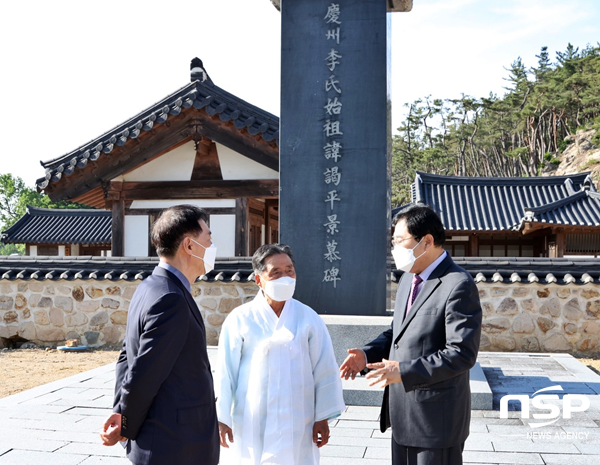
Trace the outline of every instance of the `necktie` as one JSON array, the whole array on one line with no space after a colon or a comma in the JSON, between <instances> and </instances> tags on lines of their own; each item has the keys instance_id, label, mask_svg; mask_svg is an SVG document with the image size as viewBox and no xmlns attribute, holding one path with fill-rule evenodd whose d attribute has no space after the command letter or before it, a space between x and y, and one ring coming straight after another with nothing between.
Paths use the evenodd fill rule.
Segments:
<instances>
[{"instance_id":1,"label":"necktie","mask_svg":"<svg viewBox=\"0 0 600 465\"><path fill-rule=\"evenodd\" d=\"M419 275L415 274L413 277L412 281L410 298L409 299L406 310L406 314L408 314L418 294L419 290L419 286L423 281L423 280Z\"/></svg>"}]
</instances>

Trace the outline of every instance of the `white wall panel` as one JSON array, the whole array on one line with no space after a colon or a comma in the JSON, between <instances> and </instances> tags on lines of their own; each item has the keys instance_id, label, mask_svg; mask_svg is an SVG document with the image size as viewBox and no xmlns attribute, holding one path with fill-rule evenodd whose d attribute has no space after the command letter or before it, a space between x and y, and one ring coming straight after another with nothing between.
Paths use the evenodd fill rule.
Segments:
<instances>
[{"instance_id":1,"label":"white wall panel","mask_svg":"<svg viewBox=\"0 0 600 465\"><path fill-rule=\"evenodd\" d=\"M79 256L80 254L80 245L78 244L70 244L71 252L71 256Z\"/></svg>"},{"instance_id":2,"label":"white wall panel","mask_svg":"<svg viewBox=\"0 0 600 465\"><path fill-rule=\"evenodd\" d=\"M210 215L210 227L212 235L212 240L217 248L217 257L235 257L235 215Z\"/></svg>"},{"instance_id":3,"label":"white wall panel","mask_svg":"<svg viewBox=\"0 0 600 465\"><path fill-rule=\"evenodd\" d=\"M143 209L158 208L162 209L181 204L189 204L204 208L230 208L235 207L235 199L182 199L162 200L158 199L156 200L134 200L131 205L130 209Z\"/></svg>"},{"instance_id":4,"label":"white wall panel","mask_svg":"<svg viewBox=\"0 0 600 465\"><path fill-rule=\"evenodd\" d=\"M145 164L122 176L122 181L137 182L166 181L187 181L191 179L196 153L193 142L189 142Z\"/></svg>"},{"instance_id":5,"label":"white wall panel","mask_svg":"<svg viewBox=\"0 0 600 465\"><path fill-rule=\"evenodd\" d=\"M124 255L131 257L141 256L143 257L148 256L149 236L148 223L150 218L146 215L126 215L124 218L125 239L124 250Z\"/></svg>"},{"instance_id":6,"label":"white wall panel","mask_svg":"<svg viewBox=\"0 0 600 465\"><path fill-rule=\"evenodd\" d=\"M263 179L279 179L279 173L256 162L222 145L217 143L217 151L221 168L222 175L224 180L240 180Z\"/></svg>"}]
</instances>

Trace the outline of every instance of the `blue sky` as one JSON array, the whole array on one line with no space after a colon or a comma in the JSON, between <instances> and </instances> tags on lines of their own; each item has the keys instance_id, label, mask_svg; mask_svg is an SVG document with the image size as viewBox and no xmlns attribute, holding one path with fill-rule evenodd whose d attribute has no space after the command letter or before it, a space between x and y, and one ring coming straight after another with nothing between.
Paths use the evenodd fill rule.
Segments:
<instances>
[{"instance_id":1,"label":"blue sky","mask_svg":"<svg viewBox=\"0 0 600 465\"><path fill-rule=\"evenodd\" d=\"M31 0L27 2L1 2L0 8L0 56L3 71L0 75L0 139L0 173L10 172L23 178L30 187L44 173L38 161L58 157L84 144L189 82L189 61L199 55L215 84L275 114L279 114L279 82L280 16L269 0L105 0L99 4L77 0ZM581 48L600 41L600 3L596 0L414 0L413 12L392 14L392 82L393 128L401 123L404 103L429 95L441 98L456 98L463 93L478 97L503 93L505 69L520 55L527 66L535 65L541 46L548 46L553 59L557 50L563 51L569 42Z\"/></svg>"}]
</instances>

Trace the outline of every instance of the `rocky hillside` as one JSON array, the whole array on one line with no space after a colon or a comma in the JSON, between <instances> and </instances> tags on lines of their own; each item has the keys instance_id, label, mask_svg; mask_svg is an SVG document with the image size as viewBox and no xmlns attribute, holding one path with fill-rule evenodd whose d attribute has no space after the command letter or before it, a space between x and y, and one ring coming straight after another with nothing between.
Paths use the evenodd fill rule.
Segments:
<instances>
[{"instance_id":1,"label":"rocky hillside","mask_svg":"<svg viewBox=\"0 0 600 465\"><path fill-rule=\"evenodd\" d=\"M591 171L594 182L600 190L600 147L595 146L591 141L596 132L595 128L590 130L578 130L574 136L569 136L566 140L570 143L560 156L560 164L556 165L549 164L542 175L563 175Z\"/></svg>"}]
</instances>

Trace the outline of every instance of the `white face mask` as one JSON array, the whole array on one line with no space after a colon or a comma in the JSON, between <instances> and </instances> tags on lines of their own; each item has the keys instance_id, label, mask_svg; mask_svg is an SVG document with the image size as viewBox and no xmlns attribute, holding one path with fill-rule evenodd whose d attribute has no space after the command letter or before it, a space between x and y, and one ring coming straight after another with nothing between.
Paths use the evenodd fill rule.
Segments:
<instances>
[{"instance_id":1,"label":"white face mask","mask_svg":"<svg viewBox=\"0 0 600 465\"><path fill-rule=\"evenodd\" d=\"M410 249L405 248L399 245L395 246L392 250L392 255L394 259L397 269L406 272L410 272L416 260L425 254L425 251L417 257L414 256L414 249L421 243L423 239L417 244L414 248Z\"/></svg>"},{"instance_id":2,"label":"white face mask","mask_svg":"<svg viewBox=\"0 0 600 465\"><path fill-rule=\"evenodd\" d=\"M190 237L190 241L191 240L205 249L204 258L200 257L196 255L192 254L192 256L204 261L205 269L205 274L213 270L215 262L217 249L215 245L213 244L208 248L199 243Z\"/></svg>"},{"instance_id":3,"label":"white face mask","mask_svg":"<svg viewBox=\"0 0 600 465\"><path fill-rule=\"evenodd\" d=\"M264 283L263 292L274 301L281 302L291 299L295 290L296 279L289 277L282 277L278 279L269 281L263 279L262 282Z\"/></svg>"}]
</instances>

